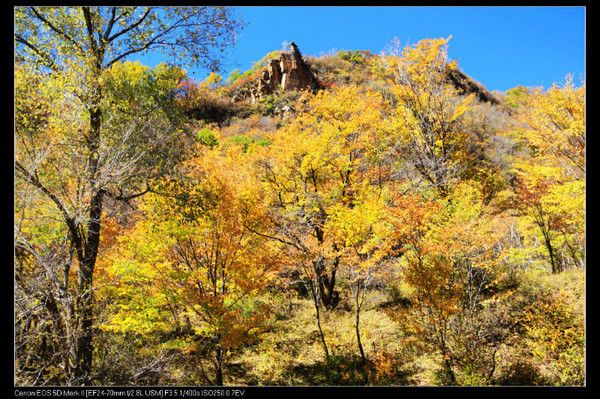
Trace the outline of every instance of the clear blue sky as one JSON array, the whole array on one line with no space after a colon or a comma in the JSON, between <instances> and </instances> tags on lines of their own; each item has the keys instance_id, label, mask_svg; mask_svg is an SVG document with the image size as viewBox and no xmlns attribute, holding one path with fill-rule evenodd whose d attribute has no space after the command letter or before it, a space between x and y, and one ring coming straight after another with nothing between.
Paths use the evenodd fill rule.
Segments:
<instances>
[{"instance_id":1,"label":"clear blue sky","mask_svg":"<svg viewBox=\"0 0 600 399\"><path fill-rule=\"evenodd\" d=\"M517 85L549 87L553 82L561 83L567 73L574 73L576 82L585 77L585 7L290 7L256 7L235 7L235 13L240 16L246 25L239 35L237 47L230 50L225 61L223 74L226 78L231 70L238 68L244 71L270 51L282 48L282 41L295 41L304 55L320 55L333 50L367 49L379 54L395 36L404 44L415 43L420 39L452 36L449 46L450 58L458 60L460 68L491 90L503 91ZM189 68L189 72L197 80L206 76L206 71ZM141 61L152 65L161 61L159 56L149 55Z\"/></svg>"}]
</instances>

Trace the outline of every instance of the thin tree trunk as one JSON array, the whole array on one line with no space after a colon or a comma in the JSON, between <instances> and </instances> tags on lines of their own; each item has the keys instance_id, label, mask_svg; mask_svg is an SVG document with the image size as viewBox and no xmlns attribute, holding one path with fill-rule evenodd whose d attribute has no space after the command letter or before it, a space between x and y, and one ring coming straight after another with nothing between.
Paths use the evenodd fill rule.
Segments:
<instances>
[{"instance_id":1,"label":"thin tree trunk","mask_svg":"<svg viewBox=\"0 0 600 399\"><path fill-rule=\"evenodd\" d=\"M450 385L457 385L455 372L454 372L451 359L451 356L448 350L444 347L442 350L442 354L444 359L444 367L446 371L446 373L450 381Z\"/></svg>"},{"instance_id":2,"label":"thin tree trunk","mask_svg":"<svg viewBox=\"0 0 600 399\"><path fill-rule=\"evenodd\" d=\"M563 230L563 234L565 241L565 242L573 260L573 264L576 268L578 263L581 264L580 260L579 262L579 257L576 250L573 245L569 242L567 235L566 235Z\"/></svg>"},{"instance_id":3,"label":"thin tree trunk","mask_svg":"<svg viewBox=\"0 0 600 399\"><path fill-rule=\"evenodd\" d=\"M549 232L544 230L543 232L545 245L547 249L549 255L552 271L552 273L557 273L561 271L561 267L558 264L554 250L554 249L551 242L551 237Z\"/></svg>"},{"instance_id":4,"label":"thin tree trunk","mask_svg":"<svg viewBox=\"0 0 600 399\"><path fill-rule=\"evenodd\" d=\"M220 346L216 348L215 363L215 384L218 386L223 386L223 352L221 347Z\"/></svg>"},{"instance_id":5,"label":"thin tree trunk","mask_svg":"<svg viewBox=\"0 0 600 399\"><path fill-rule=\"evenodd\" d=\"M360 329L360 316L361 306L359 303L359 294L360 290L358 286L357 288L355 298L356 302L355 327L357 342L361 358L362 365L365 366L367 361L361 340Z\"/></svg>"},{"instance_id":6,"label":"thin tree trunk","mask_svg":"<svg viewBox=\"0 0 600 399\"><path fill-rule=\"evenodd\" d=\"M356 315L356 321L355 328L358 346L361 357L361 361L363 365L366 365L367 360L364 351L363 346L361 341L360 328L359 326L360 322L359 316L360 312L361 311L357 310Z\"/></svg>"},{"instance_id":7,"label":"thin tree trunk","mask_svg":"<svg viewBox=\"0 0 600 399\"><path fill-rule=\"evenodd\" d=\"M498 350L498 348L495 348L492 354L492 363L490 371L488 372L487 379L487 383L490 384L492 383L493 376L496 368L496 354Z\"/></svg>"},{"instance_id":8,"label":"thin tree trunk","mask_svg":"<svg viewBox=\"0 0 600 399\"><path fill-rule=\"evenodd\" d=\"M329 361L329 353L328 346L327 346L324 334L321 324L320 315L320 308L317 304L316 306L316 318L317 324L325 354L326 360Z\"/></svg>"},{"instance_id":9,"label":"thin tree trunk","mask_svg":"<svg viewBox=\"0 0 600 399\"><path fill-rule=\"evenodd\" d=\"M552 273L557 273L561 271L561 268L558 263L554 249L551 242L552 238L549 223L547 224L545 220L543 210L539 204L536 208L537 211L536 222L540 229L544 238L544 242L549 255L551 265Z\"/></svg>"},{"instance_id":10,"label":"thin tree trunk","mask_svg":"<svg viewBox=\"0 0 600 399\"><path fill-rule=\"evenodd\" d=\"M315 313L316 321L320 337L325 354L326 361L329 362L329 351L326 342L323 330L321 325L320 310L320 303L321 299L319 293L318 294L319 287L318 283L311 282L311 290L313 301L315 308Z\"/></svg>"},{"instance_id":11,"label":"thin tree trunk","mask_svg":"<svg viewBox=\"0 0 600 399\"><path fill-rule=\"evenodd\" d=\"M445 320L441 322L444 323L437 328L436 329L436 333L438 336L439 349L443 358L444 368L446 375L449 379L450 385L457 385L456 380L456 376L453 368L452 361L452 355L447 346L445 337L445 333L447 325ZM435 329L435 323L434 326Z\"/></svg>"},{"instance_id":12,"label":"thin tree trunk","mask_svg":"<svg viewBox=\"0 0 600 399\"><path fill-rule=\"evenodd\" d=\"M357 282L355 296L355 331L357 342L358 347L361 358L361 363L363 375L363 380L364 384L367 384L369 379L367 364L367 360L362 343L360 331L360 314L362 306L362 302L360 299L360 295L361 291L360 282Z\"/></svg>"},{"instance_id":13,"label":"thin tree trunk","mask_svg":"<svg viewBox=\"0 0 600 399\"><path fill-rule=\"evenodd\" d=\"M356 320L355 329L357 340L357 342L361 358L361 363L363 374L363 378L364 384L367 384L369 380L369 376L367 359L365 354L361 340L360 329L360 309L357 309L356 314Z\"/></svg>"}]
</instances>

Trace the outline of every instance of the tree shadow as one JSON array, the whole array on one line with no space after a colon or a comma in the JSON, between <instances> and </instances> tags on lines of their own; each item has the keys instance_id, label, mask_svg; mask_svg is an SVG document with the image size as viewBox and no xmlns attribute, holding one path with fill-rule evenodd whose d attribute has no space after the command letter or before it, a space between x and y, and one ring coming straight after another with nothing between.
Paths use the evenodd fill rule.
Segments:
<instances>
[{"instance_id":1,"label":"tree shadow","mask_svg":"<svg viewBox=\"0 0 600 399\"><path fill-rule=\"evenodd\" d=\"M369 380L368 376L369 372L369 367L367 364L367 369L364 368L360 358L355 356L331 355L328 361L322 361L310 364L300 364L292 365L285 371L288 375L308 385L367 385Z\"/></svg>"}]
</instances>

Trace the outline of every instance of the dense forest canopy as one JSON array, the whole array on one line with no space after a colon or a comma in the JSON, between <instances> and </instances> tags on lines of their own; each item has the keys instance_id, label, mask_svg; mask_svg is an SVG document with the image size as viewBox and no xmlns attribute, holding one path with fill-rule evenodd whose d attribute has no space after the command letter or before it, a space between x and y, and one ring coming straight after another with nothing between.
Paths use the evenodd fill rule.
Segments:
<instances>
[{"instance_id":1,"label":"dense forest canopy","mask_svg":"<svg viewBox=\"0 0 600 399\"><path fill-rule=\"evenodd\" d=\"M585 166L585 83L567 79L547 89L518 87L493 94L467 76L448 55L449 38L425 39L404 48L395 40L386 52L342 51L319 57L302 57L295 46L268 54L247 72L235 71L226 80L215 72L202 82L193 81L182 68L187 62L218 68L221 51L230 46L240 25L224 7L155 8L151 7L31 7L15 9L15 340L17 385L209 385L584 385ZM130 60L131 55L162 49L171 61L152 68Z\"/></svg>"}]
</instances>

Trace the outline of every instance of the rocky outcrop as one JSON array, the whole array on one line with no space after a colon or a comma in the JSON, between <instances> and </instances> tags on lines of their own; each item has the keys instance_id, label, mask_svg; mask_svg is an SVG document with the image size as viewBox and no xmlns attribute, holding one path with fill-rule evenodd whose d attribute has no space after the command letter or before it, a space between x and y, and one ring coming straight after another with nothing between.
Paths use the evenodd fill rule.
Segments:
<instances>
[{"instance_id":1,"label":"rocky outcrop","mask_svg":"<svg viewBox=\"0 0 600 399\"><path fill-rule=\"evenodd\" d=\"M317 79L313 74L308 65L304 61L296 44L292 42L290 45L291 53L287 54L283 54L280 60L281 76L281 86L284 91L309 89L314 90L318 88L318 83Z\"/></svg>"},{"instance_id":2,"label":"rocky outcrop","mask_svg":"<svg viewBox=\"0 0 600 399\"><path fill-rule=\"evenodd\" d=\"M247 99L249 97L253 103L262 97L273 93L279 90L284 91L317 90L319 87L318 80L304 60L296 44L292 42L290 45L290 51L281 53L278 59L270 60L266 67L261 71L259 76L256 81L250 82L248 86L234 95L234 101L239 101Z\"/></svg>"}]
</instances>

